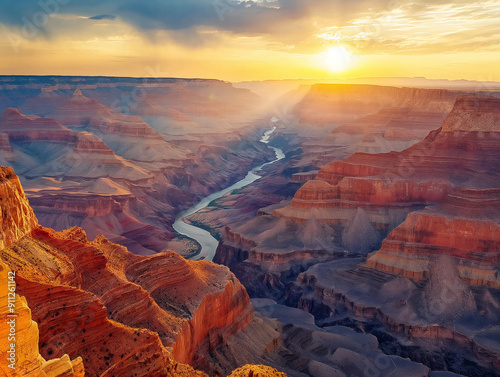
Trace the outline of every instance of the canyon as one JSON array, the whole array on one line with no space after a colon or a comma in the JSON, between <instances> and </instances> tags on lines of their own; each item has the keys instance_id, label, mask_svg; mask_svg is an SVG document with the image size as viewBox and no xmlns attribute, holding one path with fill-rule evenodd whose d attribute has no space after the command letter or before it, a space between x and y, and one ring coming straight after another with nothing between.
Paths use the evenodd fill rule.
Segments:
<instances>
[{"instance_id":1,"label":"canyon","mask_svg":"<svg viewBox=\"0 0 500 377\"><path fill-rule=\"evenodd\" d=\"M365 85L323 84L294 88L270 104L249 90L216 80L43 77L0 77L0 165L10 166L0 169L0 256L4 275L15 270L19 305L27 314L25 324L31 324L25 365L49 376L159 376L264 376L321 377L361 375L435 377L498 375L500 307L500 218L499 142L500 93L468 93L460 90L405 88ZM219 241L213 260L193 239L176 231L176 218L206 230ZM210 199L209 195L229 186L260 164L259 178ZM259 140L270 129L269 145L285 155L277 161L275 152ZM183 217L183 211L199 201L205 205Z\"/></svg>"},{"instance_id":2,"label":"canyon","mask_svg":"<svg viewBox=\"0 0 500 377\"><path fill-rule=\"evenodd\" d=\"M208 261L188 261L170 250L151 256L134 255L121 245L112 243L101 235L90 243L83 229L75 227L57 232L39 225L13 169L1 167L0 174L2 221L2 279L6 282L9 271L15 270L16 314L19 321L16 348L16 374L5 372L9 375L60 376L204 376L208 375L255 376L302 376L306 375L327 376L333 371L339 376L345 376L352 368L352 360L362 353L367 365L372 365L383 355L375 338L370 338L369 352L363 351L365 339L349 339L353 334L343 334L341 343L328 346L338 357L328 362L316 361L317 347L298 348L303 342L296 344L290 326L309 333L311 325L304 327L299 314L286 311L295 309L283 307L278 310L281 316L276 317L268 311L269 303L252 304L245 289L228 268ZM425 376L428 368L394 356L396 370L412 372L411 376ZM0 344L4 357L9 350L4 338ZM342 326L334 326L333 332L352 331ZM313 333L326 334L318 327ZM255 314L254 305L260 310Z\"/></svg>"},{"instance_id":3,"label":"canyon","mask_svg":"<svg viewBox=\"0 0 500 377\"><path fill-rule=\"evenodd\" d=\"M498 328L499 287L498 274L500 249L498 227L499 156L496 149L499 141L500 100L494 96L459 94L447 115L442 116L441 124L420 141L403 150L372 154L362 150L345 159L338 158L335 162L309 164L305 171L294 172L290 167L294 162L292 157L287 165L267 179L268 186L261 191L273 190L276 195L260 208L247 197L258 194L257 187L223 198L192 218L218 233L221 240L214 261L229 266L246 287L251 297L263 297L311 312L322 327L331 324L348 324L376 334L387 351L422 362L433 369L447 368L464 375L497 375L498 344L494 341ZM313 100L312 110L302 108L299 115L319 124L331 125L332 121ZM436 357L435 347L444 340L461 355L469 354L467 363L456 363L452 355ZM337 93L330 98L321 86L318 93L330 107L339 102ZM302 150L300 163L314 161ZM364 120L341 119L349 124L363 124ZM334 135L346 126L342 125L329 132ZM356 127L349 127L353 134L360 134ZM430 103L431 110L441 107ZM352 322L352 315L362 318ZM377 124L372 116L369 124Z\"/></svg>"},{"instance_id":4,"label":"canyon","mask_svg":"<svg viewBox=\"0 0 500 377\"><path fill-rule=\"evenodd\" d=\"M242 178L252 166L271 160L275 155L259 142L261 133L269 126L258 122L262 101L248 90L234 88L230 84L215 80L73 78L56 77L18 78L4 77L0 79L0 107L4 108L0 121L0 164L14 167L21 180L37 216L47 226L60 230L73 226L82 226L91 239L101 234L139 254L153 254L173 247L185 256L192 255L200 247L192 241L177 235L171 227L176 214L201 198Z\"/></svg>"}]
</instances>

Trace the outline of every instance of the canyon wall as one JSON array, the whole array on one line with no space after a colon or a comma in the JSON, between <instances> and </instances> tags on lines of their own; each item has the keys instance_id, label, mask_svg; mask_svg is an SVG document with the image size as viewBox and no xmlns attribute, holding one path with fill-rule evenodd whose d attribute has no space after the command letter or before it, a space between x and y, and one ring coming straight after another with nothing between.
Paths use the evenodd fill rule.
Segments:
<instances>
[{"instance_id":1,"label":"canyon wall","mask_svg":"<svg viewBox=\"0 0 500 377\"><path fill-rule=\"evenodd\" d=\"M38 346L39 332L37 323L32 320L30 311L25 298L16 294L16 274L9 269L6 264L0 261L0 299L1 307L0 316L2 323L0 330L0 369L5 376L18 377L81 377L85 375L84 366L80 356L71 361L67 354L57 359L46 360L40 355Z\"/></svg>"}]
</instances>

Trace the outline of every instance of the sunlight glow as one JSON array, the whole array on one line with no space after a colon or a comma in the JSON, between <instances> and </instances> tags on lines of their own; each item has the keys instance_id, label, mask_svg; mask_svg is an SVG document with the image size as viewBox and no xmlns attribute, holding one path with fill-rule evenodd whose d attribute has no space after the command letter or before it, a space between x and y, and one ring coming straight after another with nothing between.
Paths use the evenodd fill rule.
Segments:
<instances>
[{"instance_id":1,"label":"sunlight glow","mask_svg":"<svg viewBox=\"0 0 500 377\"><path fill-rule=\"evenodd\" d=\"M344 46L340 45L335 47L330 48L319 55L322 62L328 71L335 73L340 73L345 71L352 67L354 60L354 55Z\"/></svg>"}]
</instances>

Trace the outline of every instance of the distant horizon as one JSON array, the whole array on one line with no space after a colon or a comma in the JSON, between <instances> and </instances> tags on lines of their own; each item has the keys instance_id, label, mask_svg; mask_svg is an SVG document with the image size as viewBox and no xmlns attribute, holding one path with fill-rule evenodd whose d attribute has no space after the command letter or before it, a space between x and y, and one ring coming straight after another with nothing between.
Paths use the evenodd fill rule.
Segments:
<instances>
[{"instance_id":1,"label":"distant horizon","mask_svg":"<svg viewBox=\"0 0 500 377\"><path fill-rule=\"evenodd\" d=\"M5 74L1 73L0 77L35 77L39 78L46 77L76 78L80 77L95 78L137 79L162 79L199 80L210 80L221 81L230 83L259 82L274 82L297 81L343 81L368 80L415 80L438 81L456 82L481 83L491 83L500 84L500 81L461 79L435 78L430 78L419 76L371 76L344 78L286 78L276 79L246 80L232 81L219 78L211 77L194 76L190 77L184 76L124 76L120 75L118 76L102 74L90 75L68 74Z\"/></svg>"}]
</instances>

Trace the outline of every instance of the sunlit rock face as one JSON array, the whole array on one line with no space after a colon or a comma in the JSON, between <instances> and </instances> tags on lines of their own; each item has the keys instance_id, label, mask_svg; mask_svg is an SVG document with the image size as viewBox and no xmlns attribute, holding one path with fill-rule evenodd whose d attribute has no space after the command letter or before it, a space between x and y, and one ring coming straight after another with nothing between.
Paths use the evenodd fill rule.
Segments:
<instances>
[{"instance_id":1,"label":"sunlit rock face","mask_svg":"<svg viewBox=\"0 0 500 377\"><path fill-rule=\"evenodd\" d=\"M46 361L40 354L38 345L39 339L38 325L31 317L31 312L24 297L15 294L15 300L9 300L10 286L15 286L16 275L0 260L0 302L1 306L0 317L6 323L13 318L12 313L16 313L15 322L15 334L10 333L11 325L2 325L0 332L0 355L1 359L0 366L5 376L20 377L81 377L85 375L83 362L80 356L72 360L66 354L59 358ZM13 305L11 313L9 303Z\"/></svg>"},{"instance_id":2,"label":"sunlit rock face","mask_svg":"<svg viewBox=\"0 0 500 377\"><path fill-rule=\"evenodd\" d=\"M286 377L285 373L278 372L276 369L262 365L247 365L237 369L231 373L228 377Z\"/></svg>"},{"instance_id":3,"label":"sunlit rock face","mask_svg":"<svg viewBox=\"0 0 500 377\"><path fill-rule=\"evenodd\" d=\"M2 212L0 220L0 249L10 246L16 242L38 225L37 220L25 196L19 181L12 168L2 168L0 171L0 207Z\"/></svg>"}]
</instances>

